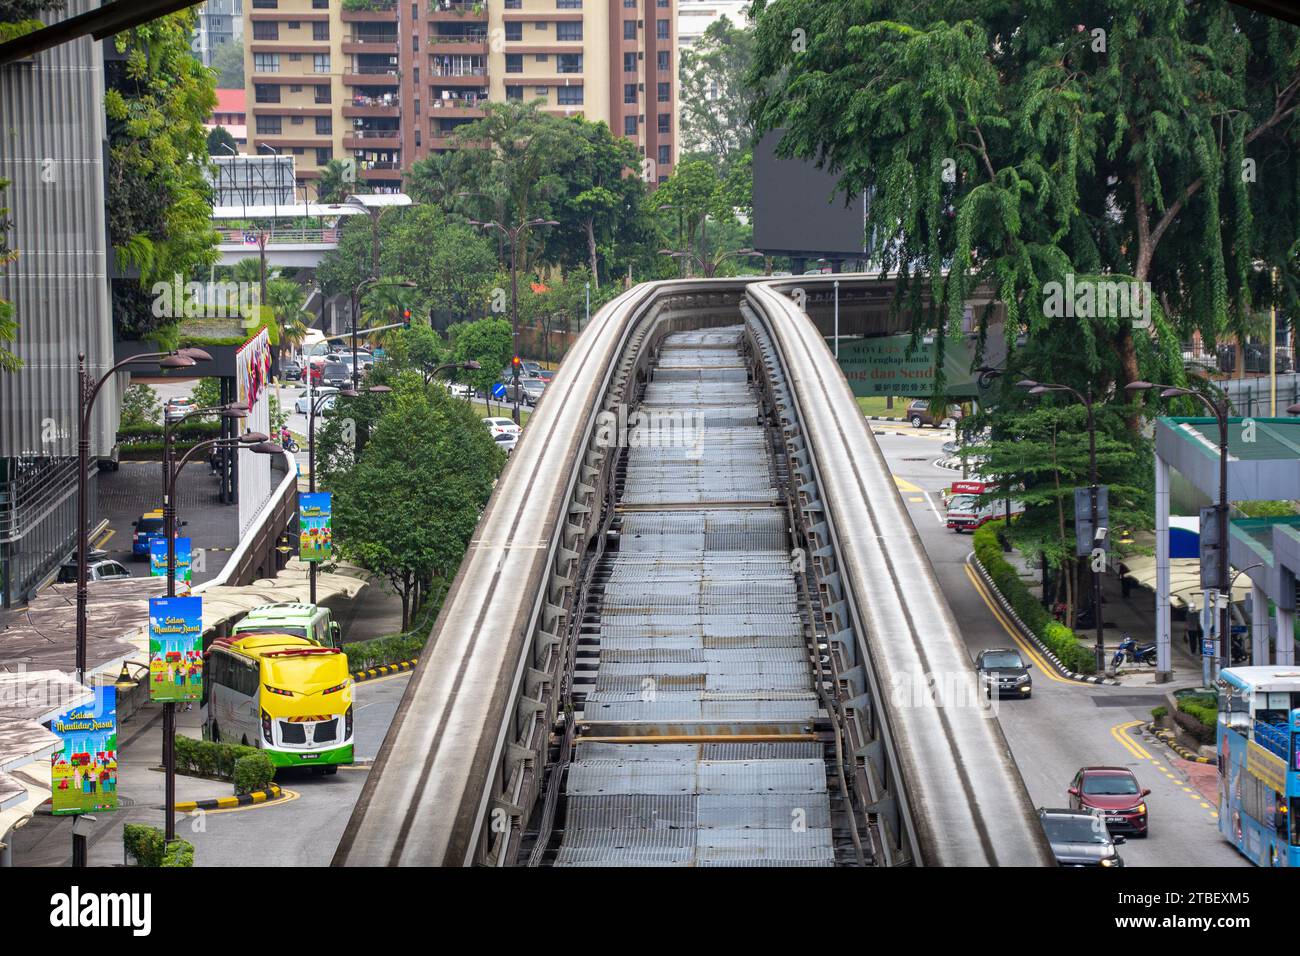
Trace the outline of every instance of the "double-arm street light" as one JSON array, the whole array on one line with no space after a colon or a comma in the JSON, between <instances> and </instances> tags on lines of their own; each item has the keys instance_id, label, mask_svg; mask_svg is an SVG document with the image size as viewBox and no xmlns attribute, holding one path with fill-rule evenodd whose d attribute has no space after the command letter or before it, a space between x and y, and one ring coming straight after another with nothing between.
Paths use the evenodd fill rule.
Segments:
<instances>
[{"instance_id":1,"label":"double-arm street light","mask_svg":"<svg viewBox=\"0 0 1300 956\"><path fill-rule=\"evenodd\" d=\"M83 351L78 355L78 386L77 559L75 672L78 684L85 684L87 660L88 573L89 528L88 523L88 474L91 419L95 402L106 382L125 367L132 364L157 359L161 368L168 369L193 367L199 361L211 361L211 356L201 349L188 348L175 351L148 353L132 356L116 363L97 379L93 379ZM85 867L87 854L86 835L73 832L73 866Z\"/></svg>"},{"instance_id":2,"label":"double-arm street light","mask_svg":"<svg viewBox=\"0 0 1300 956\"><path fill-rule=\"evenodd\" d=\"M1220 664L1223 669L1231 666L1230 617L1231 585L1229 561L1227 481L1228 475L1228 432L1230 413L1230 403L1225 392L1222 400L1212 400L1201 393L1192 389L1137 380L1124 387L1130 394L1159 388L1161 398L1188 396L1198 400L1209 410L1217 422L1219 433L1219 489L1218 502L1215 506L1219 547L1217 585L1220 600L1219 615Z\"/></svg>"},{"instance_id":3,"label":"double-arm street light","mask_svg":"<svg viewBox=\"0 0 1300 956\"><path fill-rule=\"evenodd\" d=\"M167 541L167 597L175 597L175 581L176 483L186 464L201 450L212 447L227 449L245 447L258 454L273 454L281 452L280 446L270 441L267 434L248 432L233 439L217 438L199 442L192 446L172 465L170 454L165 454L164 483L164 531ZM163 704L163 759L165 779L165 845L175 840L175 702L168 701ZM242 418L248 415L247 407L239 404L218 408L223 417ZM170 447L170 430L165 439L165 449ZM212 410L201 410L198 414Z\"/></svg>"},{"instance_id":4,"label":"double-arm street light","mask_svg":"<svg viewBox=\"0 0 1300 956\"><path fill-rule=\"evenodd\" d=\"M762 253L750 248L727 251L711 261L693 252L664 249L659 250L660 254L698 264L704 278L713 278L719 266L728 259L734 257L763 257Z\"/></svg>"},{"instance_id":5,"label":"double-arm street light","mask_svg":"<svg viewBox=\"0 0 1300 956\"><path fill-rule=\"evenodd\" d=\"M1069 386L1053 383L1041 383L1027 379L1016 383L1019 388L1026 389L1030 395L1039 396L1050 393L1067 393L1083 404L1087 412L1087 428L1089 439L1089 476L1090 516L1094 547L1099 546L1099 490L1096 443L1095 399L1090 385L1084 393ZM1095 644L1096 666L1098 675L1105 670L1104 625L1102 610L1102 574L1094 568L1092 572L1095 628Z\"/></svg>"},{"instance_id":6,"label":"double-arm street light","mask_svg":"<svg viewBox=\"0 0 1300 956\"><path fill-rule=\"evenodd\" d=\"M551 226L559 225L558 221L538 218L524 221L513 227L507 227L497 221L466 220L469 224L482 228L494 228L510 241L511 290L511 316L513 357L511 364L511 371L513 395L513 410L512 417L515 424L520 422L520 406L519 363L515 361L520 355L520 333L518 319L517 275L518 269L517 245L519 236L529 228L542 225Z\"/></svg>"},{"instance_id":7,"label":"double-arm street light","mask_svg":"<svg viewBox=\"0 0 1300 956\"><path fill-rule=\"evenodd\" d=\"M316 417L327 401L332 400L335 396L327 394L311 400L308 417L309 492L316 493L315 444L314 438ZM357 397L363 393L378 394L390 393L392 389L385 385L373 385L361 390L355 388L345 389L336 394L350 398ZM317 595L317 561L310 561L309 569L310 604L315 604Z\"/></svg>"}]
</instances>

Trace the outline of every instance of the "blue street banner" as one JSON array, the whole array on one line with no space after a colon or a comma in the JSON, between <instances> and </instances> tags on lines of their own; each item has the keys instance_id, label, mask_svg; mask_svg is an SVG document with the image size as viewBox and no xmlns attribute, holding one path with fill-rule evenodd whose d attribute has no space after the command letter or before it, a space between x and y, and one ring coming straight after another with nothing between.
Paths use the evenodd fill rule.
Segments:
<instances>
[{"instance_id":1,"label":"blue street banner","mask_svg":"<svg viewBox=\"0 0 1300 956\"><path fill-rule=\"evenodd\" d=\"M191 539L187 537L179 537L175 539L174 553L176 576L177 582L183 582L187 585L192 581L192 548ZM165 538L153 538L150 543L150 553L151 575L165 577L167 572L167 543Z\"/></svg>"},{"instance_id":2,"label":"blue street banner","mask_svg":"<svg viewBox=\"0 0 1300 956\"><path fill-rule=\"evenodd\" d=\"M165 702L197 701L201 699L202 685L202 598L197 596L150 598L149 687L151 700Z\"/></svg>"},{"instance_id":3,"label":"blue street banner","mask_svg":"<svg viewBox=\"0 0 1300 956\"><path fill-rule=\"evenodd\" d=\"M93 702L70 708L52 721L51 730L62 740L62 748L51 757L52 815L69 815L114 810L118 807L117 784L117 735L116 688L111 685L96 687Z\"/></svg>"},{"instance_id":4,"label":"blue street banner","mask_svg":"<svg viewBox=\"0 0 1300 956\"><path fill-rule=\"evenodd\" d=\"M332 544L331 516L332 512L332 497L330 492L299 494L300 533L299 546L299 558L303 561L320 562L327 561L331 558Z\"/></svg>"}]
</instances>

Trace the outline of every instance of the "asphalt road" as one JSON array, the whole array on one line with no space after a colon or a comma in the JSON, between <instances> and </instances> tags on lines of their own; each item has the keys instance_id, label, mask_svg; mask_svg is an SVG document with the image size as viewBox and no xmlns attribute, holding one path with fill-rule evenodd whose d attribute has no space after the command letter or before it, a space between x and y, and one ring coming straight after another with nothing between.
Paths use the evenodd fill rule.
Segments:
<instances>
[{"instance_id":1,"label":"asphalt road","mask_svg":"<svg viewBox=\"0 0 1300 956\"><path fill-rule=\"evenodd\" d=\"M1214 801L1201 794L1193 777L1212 787L1212 768L1183 761L1156 740L1133 735L1141 723L1150 719L1150 709L1164 701L1161 693L1150 687L1103 687L1061 679L1040 657L1033 667L1034 691L1030 700L1001 700L997 714L1035 806L1067 806L1067 787L1077 768L1093 764L1132 768L1141 786L1153 790L1149 798L1151 837L1130 840L1120 849L1126 865L1201 866L1243 866L1249 863L1218 835ZM934 466L944 441L951 438L951 430L871 423L954 613L963 630L972 658L980 649L1017 645L1031 658L1038 656L1011 631L981 593L965 562L971 551L971 537L948 531L943 525L941 491L961 474Z\"/></svg>"},{"instance_id":2,"label":"asphalt road","mask_svg":"<svg viewBox=\"0 0 1300 956\"><path fill-rule=\"evenodd\" d=\"M316 776L308 769L279 771L276 780L289 797L276 803L224 811L211 811L178 821L178 831L195 845L196 862L203 866L328 866L365 781L368 766L378 752L410 677L407 673L357 684L354 710L356 721L355 759L362 765L354 769L342 768L333 776Z\"/></svg>"}]
</instances>

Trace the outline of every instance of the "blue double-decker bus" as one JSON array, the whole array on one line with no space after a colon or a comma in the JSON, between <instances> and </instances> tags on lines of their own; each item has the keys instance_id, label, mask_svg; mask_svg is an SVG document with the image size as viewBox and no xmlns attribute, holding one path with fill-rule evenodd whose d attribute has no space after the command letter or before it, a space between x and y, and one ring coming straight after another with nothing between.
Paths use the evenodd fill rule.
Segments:
<instances>
[{"instance_id":1,"label":"blue double-decker bus","mask_svg":"<svg viewBox=\"0 0 1300 956\"><path fill-rule=\"evenodd\" d=\"M1300 866L1300 753L1296 752L1300 733L1300 666L1248 666L1225 669L1218 680L1219 704L1217 739L1219 782L1219 830L1246 857L1259 866Z\"/></svg>"}]
</instances>

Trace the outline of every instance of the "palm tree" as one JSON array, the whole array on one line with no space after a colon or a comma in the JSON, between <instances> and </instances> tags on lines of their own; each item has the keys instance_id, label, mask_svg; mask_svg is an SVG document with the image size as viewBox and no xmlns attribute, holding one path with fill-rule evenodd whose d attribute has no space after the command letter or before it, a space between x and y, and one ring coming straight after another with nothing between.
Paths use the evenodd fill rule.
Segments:
<instances>
[{"instance_id":1,"label":"palm tree","mask_svg":"<svg viewBox=\"0 0 1300 956\"><path fill-rule=\"evenodd\" d=\"M322 203L343 203L356 189L354 167L338 159L331 159L321 171L317 191L318 201Z\"/></svg>"},{"instance_id":2,"label":"palm tree","mask_svg":"<svg viewBox=\"0 0 1300 956\"><path fill-rule=\"evenodd\" d=\"M269 306L279 329L279 339L282 347L288 338L289 326L295 323L302 325L302 316L309 314L305 312L306 294L300 285L292 280L277 277L267 282L267 300L265 305ZM301 335L305 336L305 326Z\"/></svg>"},{"instance_id":3,"label":"palm tree","mask_svg":"<svg viewBox=\"0 0 1300 956\"><path fill-rule=\"evenodd\" d=\"M380 284L373 287L366 293L362 306L362 325L384 325L402 321L402 314L407 309L415 312L419 296L419 289L387 284Z\"/></svg>"}]
</instances>

